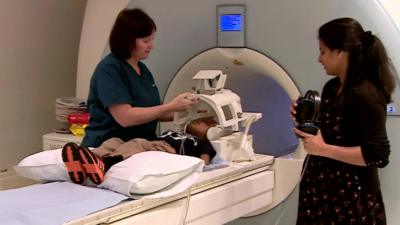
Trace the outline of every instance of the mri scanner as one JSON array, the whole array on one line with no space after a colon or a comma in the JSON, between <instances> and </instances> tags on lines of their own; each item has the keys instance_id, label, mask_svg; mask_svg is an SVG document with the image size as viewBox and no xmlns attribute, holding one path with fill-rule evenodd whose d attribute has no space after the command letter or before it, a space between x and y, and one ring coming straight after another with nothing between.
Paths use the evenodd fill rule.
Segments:
<instances>
[{"instance_id":1,"label":"mri scanner","mask_svg":"<svg viewBox=\"0 0 400 225\"><path fill-rule=\"evenodd\" d=\"M192 78L201 70L219 70L227 75L225 87L239 94L244 111L257 112L262 113L262 118L251 126L250 132L254 139L254 149L257 154L273 156L273 161L265 160L261 167L256 166L258 160L253 161L256 172L243 172L241 179L225 176L229 182L222 181L217 187L193 193L187 211L187 223L199 224L295 224L297 200L296 186L299 180L305 154L297 139L291 131L292 126L288 108L291 101L309 89L321 90L325 82L328 78L317 61L318 49L316 34L319 26L334 18L347 16L357 18L366 29L371 30L381 38L385 45L396 69L400 72L400 32L378 1L320 1L260 0L242 1L210 0L194 1L170 0L166 2L157 0L136 1L132 0L115 3L98 3L90 0L87 6L81 42L81 49L78 65L77 97L86 97L90 75L95 65L101 57L108 52L108 48L104 48L110 26L118 11L123 7L141 7L155 20L157 27L156 46L146 63L154 75L165 103L181 92L191 90L196 85ZM388 130L391 135L392 153L391 165L396 165L385 171L388 174L398 166L400 157L395 151L400 145L392 136L400 127L398 113L399 93L396 89L393 110L388 118ZM181 213L185 207L185 198L151 209L148 220L154 224L158 215L162 218L174 210ZM90 50L86 49L93 44L94 36L100 35L95 31L102 31L103 42L95 49ZM159 128L161 132L171 128L175 130L174 124L162 123ZM88 58L90 52L96 52L102 56ZM391 205L387 206L389 223L391 218ZM383 192L396 194L383 186ZM97 27L102 20L105 24L101 28ZM385 186L385 172L381 181ZM209 196L216 200L207 201ZM197 209L196 204L203 205ZM392 211L397 207L394 203ZM244 198L236 199L239 195Z\"/></svg>"},{"instance_id":2,"label":"mri scanner","mask_svg":"<svg viewBox=\"0 0 400 225\"><path fill-rule=\"evenodd\" d=\"M245 0L171 0L167 1L153 0L134 0L104 1L88 0L83 26L78 63L77 97L87 98L90 77L98 61L108 52L107 39L112 24L118 12L125 7L141 7L155 20L157 27L156 47L145 62L152 72L165 103L181 92L191 90L195 84L192 78L201 70L221 71L227 76L225 87L240 95L241 105L245 111L262 113L262 117L251 126L250 132L253 137L253 147L256 154L252 161L234 163L229 167L203 174L188 192L167 198L126 202L73 221L67 224L184 224L291 224L295 224L297 201L297 188L305 155L302 146L291 131L292 125L288 108L291 101L310 89L322 89L323 84L329 79L317 62L318 48L316 33L321 24L338 17L352 17L360 21L366 29L371 30L381 38L396 70L400 72L400 32L379 2L371 0L337 1ZM399 115L399 92L397 88L388 116L388 131L392 147L391 164L381 174L382 185L389 223L397 221L395 211L400 205L398 201L387 202L391 197L397 194L399 183L390 178L399 170L400 156L396 149L400 149L400 142L393 137L400 128ZM160 132L170 129L178 129L177 124L165 123L159 125Z\"/></svg>"}]
</instances>

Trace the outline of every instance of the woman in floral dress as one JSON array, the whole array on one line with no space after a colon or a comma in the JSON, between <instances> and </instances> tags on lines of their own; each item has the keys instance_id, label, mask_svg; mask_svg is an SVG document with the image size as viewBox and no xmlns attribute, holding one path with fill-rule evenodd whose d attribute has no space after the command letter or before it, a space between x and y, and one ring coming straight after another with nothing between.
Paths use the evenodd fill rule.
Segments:
<instances>
[{"instance_id":1,"label":"woman in floral dress","mask_svg":"<svg viewBox=\"0 0 400 225\"><path fill-rule=\"evenodd\" d=\"M390 146L386 131L386 106L391 100L391 96L395 85L394 78L385 49L379 38L369 31L365 31L357 21L351 18L340 18L331 21L320 27L318 35L320 50L319 61L323 66L327 74L335 77L327 82L322 92L320 114L318 121L319 130L316 136L308 134L294 128L294 132L300 137L308 154L304 167L300 188L297 224L305 224L309 225L318 224L336 225L340 224L347 225L355 224L360 225L386 225L385 210L379 183L378 169L386 166L389 162ZM295 116L296 103L292 104L292 116Z\"/></svg>"}]
</instances>

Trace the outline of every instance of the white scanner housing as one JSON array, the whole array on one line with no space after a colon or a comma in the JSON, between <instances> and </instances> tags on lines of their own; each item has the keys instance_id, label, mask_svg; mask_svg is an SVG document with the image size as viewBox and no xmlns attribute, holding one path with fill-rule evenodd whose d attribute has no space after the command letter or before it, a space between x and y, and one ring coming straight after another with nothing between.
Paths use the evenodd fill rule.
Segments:
<instances>
[{"instance_id":1,"label":"white scanner housing","mask_svg":"<svg viewBox=\"0 0 400 225\"><path fill-rule=\"evenodd\" d=\"M262 113L255 113L243 112L241 106L240 97L232 91L224 88L225 82L227 75L223 74L221 70L201 70L192 78L198 82L196 84L194 97L198 99L198 103L190 109L184 112L177 112L174 116L174 123L184 131L186 126L190 121L201 118L212 117L216 121L218 125L210 128L207 132L207 137L217 152L217 156L224 160L231 161L249 161L254 159L254 154L252 137L249 133L250 125L262 117ZM244 127L244 131L240 131L239 122Z\"/></svg>"}]
</instances>

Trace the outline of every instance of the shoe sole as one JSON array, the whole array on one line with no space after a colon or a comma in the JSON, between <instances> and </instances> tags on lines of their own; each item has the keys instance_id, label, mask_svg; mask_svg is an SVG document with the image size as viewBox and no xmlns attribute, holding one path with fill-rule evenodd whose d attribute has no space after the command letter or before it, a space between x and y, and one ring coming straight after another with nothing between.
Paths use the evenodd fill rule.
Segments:
<instances>
[{"instance_id":1,"label":"shoe sole","mask_svg":"<svg viewBox=\"0 0 400 225\"><path fill-rule=\"evenodd\" d=\"M64 145L62 151L62 159L66 167L70 180L74 183L78 184L82 184L86 178L86 174L81 162L80 157L79 150L78 146L74 143L71 142Z\"/></svg>"},{"instance_id":2,"label":"shoe sole","mask_svg":"<svg viewBox=\"0 0 400 225\"><path fill-rule=\"evenodd\" d=\"M101 159L97 156L91 151L85 148L81 147L79 147L79 151L81 163L86 173L86 175L94 184L98 185L103 182L104 178L104 164Z\"/></svg>"}]
</instances>

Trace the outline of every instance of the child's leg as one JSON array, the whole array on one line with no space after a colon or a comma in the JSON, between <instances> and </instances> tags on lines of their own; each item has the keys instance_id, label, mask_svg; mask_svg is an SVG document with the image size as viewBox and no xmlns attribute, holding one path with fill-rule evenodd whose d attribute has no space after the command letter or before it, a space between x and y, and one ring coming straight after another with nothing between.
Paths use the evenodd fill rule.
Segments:
<instances>
[{"instance_id":1,"label":"child's leg","mask_svg":"<svg viewBox=\"0 0 400 225\"><path fill-rule=\"evenodd\" d=\"M112 156L106 156L102 158L103 162L104 162L105 172L106 172L114 165L122 161L123 161L123 156L121 155L116 155Z\"/></svg>"}]
</instances>

